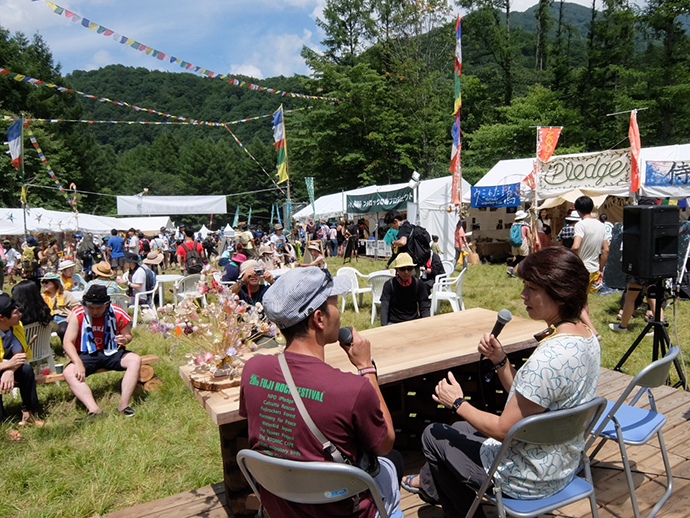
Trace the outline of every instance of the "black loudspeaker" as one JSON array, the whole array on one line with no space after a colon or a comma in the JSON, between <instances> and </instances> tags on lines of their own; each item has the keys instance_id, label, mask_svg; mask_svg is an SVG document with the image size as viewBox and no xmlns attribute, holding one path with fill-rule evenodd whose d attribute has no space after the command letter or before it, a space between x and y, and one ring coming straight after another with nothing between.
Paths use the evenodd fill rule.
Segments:
<instances>
[{"instance_id":1,"label":"black loudspeaker","mask_svg":"<svg viewBox=\"0 0 690 518\"><path fill-rule=\"evenodd\" d=\"M623 236L623 252L622 265L624 273L643 279L651 279L674 278L677 274L678 246L678 237L680 225L678 206L655 206L639 205L624 207Z\"/></svg>"}]
</instances>

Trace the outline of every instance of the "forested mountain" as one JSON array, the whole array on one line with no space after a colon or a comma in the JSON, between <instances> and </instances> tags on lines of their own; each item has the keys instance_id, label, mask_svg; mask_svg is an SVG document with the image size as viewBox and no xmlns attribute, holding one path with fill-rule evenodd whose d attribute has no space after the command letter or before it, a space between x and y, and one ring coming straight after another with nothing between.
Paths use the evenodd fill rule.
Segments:
<instances>
[{"instance_id":1,"label":"forested mountain","mask_svg":"<svg viewBox=\"0 0 690 518\"><path fill-rule=\"evenodd\" d=\"M369 184L407 181L415 169L425 178L448 174L453 96L454 21L440 14L418 12L415 6L401 0L328 0L320 25L326 33L323 55L305 47L303 54L312 70L312 77L241 79L289 91L339 98L335 104L254 91L186 73L161 72L113 65L90 72L77 71L63 78L51 54L38 35L31 40L0 29L0 67L101 97L190 119L224 123L272 113L281 103L291 112L285 116L294 201L307 201L303 177L314 176L317 195ZM606 0L603 12L567 2L542 1L524 13L511 12L509 1L461 0L468 13L463 19L462 132L463 175L472 183L500 159L535 155L535 125L564 126L557 152L592 151L627 145L628 115L608 117L609 113L645 107L638 116L643 146L685 143L690 137L690 42L685 26L690 8L684 1L652 0L643 9L619 0ZM273 189L273 183L236 142L226 128L201 125L137 125L32 122L31 127L53 169L65 186L74 181L81 190L107 194L134 194L147 187L152 195L257 193L228 198L230 212L239 201L244 215L252 205L254 222L269 217L271 203L284 201L284 195ZM0 77L0 111L7 115L25 112L28 117L126 121L175 121L162 116ZM276 170L270 118L227 126L271 175ZM27 176L34 186L29 189L30 204L65 209L61 194L39 187L53 184L27 140ZM0 203L17 207L19 181L5 154L0 155ZM114 212L114 197L80 195L82 211ZM429 1L432 7L448 6L443 0Z\"/></svg>"}]
</instances>

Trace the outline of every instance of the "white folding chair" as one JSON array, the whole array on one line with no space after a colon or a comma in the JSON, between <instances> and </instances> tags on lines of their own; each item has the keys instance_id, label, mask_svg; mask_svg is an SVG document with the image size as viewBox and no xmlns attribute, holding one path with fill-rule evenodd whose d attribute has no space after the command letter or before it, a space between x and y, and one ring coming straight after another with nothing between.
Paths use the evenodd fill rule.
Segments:
<instances>
[{"instance_id":1,"label":"white folding chair","mask_svg":"<svg viewBox=\"0 0 690 518\"><path fill-rule=\"evenodd\" d=\"M564 489L548 497L533 499L514 499L503 495L500 482L495 477L497 470L512 443L518 441L532 444L555 445L569 443L577 439L586 440L606 406L606 398L598 397L589 402L572 408L545 412L524 418L512 426L503 440L502 445L488 473L488 477L479 490L466 518L471 518L484 498L495 504L501 517L508 515L524 518L536 517L585 498L589 499L592 516L598 518L597 506L589 461L584 449L581 453L581 463L584 469L585 478L575 477ZM486 492L494 483L493 495Z\"/></svg>"},{"instance_id":2,"label":"white folding chair","mask_svg":"<svg viewBox=\"0 0 690 518\"><path fill-rule=\"evenodd\" d=\"M363 294L372 292L371 287L360 288L359 283L359 278L368 279L368 276L362 274L354 268L350 267L343 267L337 270L336 276L345 276L350 278L352 286L350 291L343 294L342 297L342 307L341 312L345 312L345 306L348 293L351 295L355 312L359 314L359 309L357 299L358 296L359 300L359 305L361 305L363 300Z\"/></svg>"},{"instance_id":3,"label":"white folding chair","mask_svg":"<svg viewBox=\"0 0 690 518\"><path fill-rule=\"evenodd\" d=\"M431 293L429 297L431 301L431 317L439 310L440 302L444 300L450 302L454 312L465 310L464 301L462 295L462 282L467 269L465 267L457 277L451 278L437 276Z\"/></svg>"},{"instance_id":4,"label":"white folding chair","mask_svg":"<svg viewBox=\"0 0 690 518\"><path fill-rule=\"evenodd\" d=\"M200 299L200 303L203 308L206 304L206 299L205 294L201 294L197 289L197 286L200 281L201 275L199 274L190 274L177 281L174 286L174 294L176 302L180 302L189 296L191 296L196 299Z\"/></svg>"},{"instance_id":5,"label":"white folding chair","mask_svg":"<svg viewBox=\"0 0 690 518\"><path fill-rule=\"evenodd\" d=\"M25 337L30 348L33 356L31 360L29 360L29 364L39 364L47 362L51 372L55 372L54 352L50 344L51 332L51 326L36 322L25 326L24 325Z\"/></svg>"},{"instance_id":6,"label":"white folding chair","mask_svg":"<svg viewBox=\"0 0 690 518\"><path fill-rule=\"evenodd\" d=\"M381 297L384 285L390 279L394 277L392 273L379 273L368 276L368 284L371 289L372 297L372 301L371 324L373 324L377 316L377 305L381 306Z\"/></svg>"},{"instance_id":7,"label":"white folding chair","mask_svg":"<svg viewBox=\"0 0 690 518\"><path fill-rule=\"evenodd\" d=\"M155 297L158 290L158 281L157 279L154 288L148 291L139 292L134 298L134 307L132 321L132 329L136 328L137 326L139 315L142 309L147 308L156 314Z\"/></svg>"},{"instance_id":8,"label":"white folding chair","mask_svg":"<svg viewBox=\"0 0 690 518\"><path fill-rule=\"evenodd\" d=\"M127 295L123 293L115 293L110 295L111 303L118 306L126 311L127 311L129 306L131 302L131 298Z\"/></svg>"},{"instance_id":9,"label":"white folding chair","mask_svg":"<svg viewBox=\"0 0 690 518\"><path fill-rule=\"evenodd\" d=\"M260 498L259 486L278 497L291 502L307 504L323 504L337 502L354 496L366 490L370 491L381 518L389 518L375 480L362 469L346 464L331 462L302 462L268 456L252 450L244 449L237 453L237 462L243 474L257 497Z\"/></svg>"},{"instance_id":10,"label":"white folding chair","mask_svg":"<svg viewBox=\"0 0 690 518\"><path fill-rule=\"evenodd\" d=\"M614 440L618 442L631 499L634 515L639 518L640 513L635 491L630 464L625 445L644 445L655 435L657 436L666 473L667 484L665 492L647 516L651 518L657 513L672 493L673 483L671 468L662 432L662 428L666 421L666 417L657 411L654 398L650 389L662 385L666 382L671 364L677 357L680 351L679 347L675 346L670 348L665 356L642 369L630 382L617 401L608 401L605 413L599 421L587 445L588 447L599 437L603 438L591 454L592 460L607 440ZM634 406L646 392L651 409ZM625 404L626 399L638 385L640 388L629 404Z\"/></svg>"}]
</instances>

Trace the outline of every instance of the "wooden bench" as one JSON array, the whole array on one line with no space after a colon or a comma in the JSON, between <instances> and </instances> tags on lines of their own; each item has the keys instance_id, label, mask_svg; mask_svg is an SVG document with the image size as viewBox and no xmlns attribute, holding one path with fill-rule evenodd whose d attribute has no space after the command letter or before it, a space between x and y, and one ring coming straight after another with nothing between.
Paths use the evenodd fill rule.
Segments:
<instances>
[{"instance_id":1,"label":"wooden bench","mask_svg":"<svg viewBox=\"0 0 690 518\"><path fill-rule=\"evenodd\" d=\"M139 377L139 384L147 391L151 391L153 390L162 384L162 380L156 376L152 364L159 362L159 357L155 355L141 355L142 362ZM36 375L36 385L60 381L64 381L64 373L51 373L47 375ZM105 369L99 369L95 373L110 372Z\"/></svg>"}]
</instances>

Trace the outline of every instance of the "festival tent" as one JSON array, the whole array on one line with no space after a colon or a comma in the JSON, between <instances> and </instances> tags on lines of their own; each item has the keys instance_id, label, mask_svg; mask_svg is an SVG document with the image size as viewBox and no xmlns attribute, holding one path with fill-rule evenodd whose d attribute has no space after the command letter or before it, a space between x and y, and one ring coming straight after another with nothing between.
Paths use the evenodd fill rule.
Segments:
<instances>
[{"instance_id":1,"label":"festival tent","mask_svg":"<svg viewBox=\"0 0 690 518\"><path fill-rule=\"evenodd\" d=\"M235 237L236 233L234 229L229 225L231 224L227 224L223 229L223 233L224 237Z\"/></svg>"},{"instance_id":2,"label":"festival tent","mask_svg":"<svg viewBox=\"0 0 690 518\"><path fill-rule=\"evenodd\" d=\"M201 235L202 239L205 239L207 235L211 232L205 225L202 225L201 229L197 232Z\"/></svg>"},{"instance_id":3,"label":"festival tent","mask_svg":"<svg viewBox=\"0 0 690 518\"><path fill-rule=\"evenodd\" d=\"M439 243L446 258L455 257L454 242L454 231L458 218L453 209L447 210L451 205L451 195L452 175L439 178L424 180L419 183L419 197L420 225L424 226L430 234L435 234L439 236ZM317 221L322 218L328 219L341 216L347 212L347 196L359 196L401 190L408 187L408 183L386 185L374 185L323 196L314 201L314 209L310 203L292 216L297 220L304 221L313 216ZM462 181L463 203L469 203L471 185L464 179ZM370 222L370 228L376 228L378 221L373 221L373 226ZM350 219L356 219L357 215L350 214Z\"/></svg>"}]
</instances>

